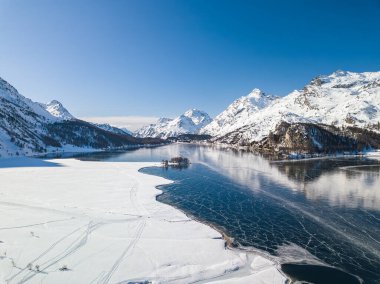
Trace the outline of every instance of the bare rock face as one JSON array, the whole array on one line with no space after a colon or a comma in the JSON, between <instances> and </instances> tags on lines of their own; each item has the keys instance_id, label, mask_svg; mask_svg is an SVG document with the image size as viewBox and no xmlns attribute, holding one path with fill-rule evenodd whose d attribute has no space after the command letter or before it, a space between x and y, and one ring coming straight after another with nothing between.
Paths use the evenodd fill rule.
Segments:
<instances>
[{"instance_id":1,"label":"bare rock face","mask_svg":"<svg viewBox=\"0 0 380 284\"><path fill-rule=\"evenodd\" d=\"M380 147L380 134L373 131L352 127L342 128L326 125L320 125L305 123L300 123L290 124L286 122L282 122L277 127L275 131L270 133L266 138L258 142L254 142L247 146L252 150L267 154L282 155L287 155L292 153L309 154L321 153L326 154L345 151L354 152L358 152L367 149Z\"/></svg>"}]
</instances>

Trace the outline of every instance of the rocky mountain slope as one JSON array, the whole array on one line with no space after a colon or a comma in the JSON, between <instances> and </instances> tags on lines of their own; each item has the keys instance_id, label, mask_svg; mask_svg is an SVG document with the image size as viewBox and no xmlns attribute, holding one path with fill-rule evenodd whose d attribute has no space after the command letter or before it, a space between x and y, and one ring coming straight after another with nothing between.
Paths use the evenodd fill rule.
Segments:
<instances>
[{"instance_id":1,"label":"rocky mountain slope","mask_svg":"<svg viewBox=\"0 0 380 284\"><path fill-rule=\"evenodd\" d=\"M119 148L137 144L160 143L161 141L157 140L139 139L127 134L116 134L112 132L104 130L89 123L79 120L74 117L57 101L53 101L47 104L36 103L18 93L16 89L0 77L0 157L20 155L31 155L57 149L71 149L76 147L96 149L103 148Z\"/></svg>"},{"instance_id":2,"label":"rocky mountain slope","mask_svg":"<svg viewBox=\"0 0 380 284\"><path fill-rule=\"evenodd\" d=\"M380 133L365 129L351 126L341 128L329 125L310 123L295 123L281 122L272 133L271 131L268 136L259 141L253 141L246 143L242 143L238 136L233 137L238 140L228 141L228 144L233 144L243 146L248 146L249 149L259 153L282 157L292 153L305 154L328 154L350 152L360 152L367 149L380 149ZM225 137L215 139L226 144Z\"/></svg>"},{"instance_id":3,"label":"rocky mountain slope","mask_svg":"<svg viewBox=\"0 0 380 284\"><path fill-rule=\"evenodd\" d=\"M377 133L380 129L380 72L372 72L358 73L342 71L338 71L328 76L319 76L314 79L301 90L297 90L282 98L274 100L266 106L258 110L249 113L245 118L245 124L227 133L221 129L207 127L202 130L203 133L216 134L214 140L228 144L253 145L268 138L272 134L277 133L280 125L286 124L299 126L304 125L327 125L341 130L343 132L332 131L337 135L350 137L356 139L355 135L344 132L343 128L348 129L360 129ZM224 121L223 125L237 124L232 117ZM319 146L325 150L330 142L324 141ZM312 141L317 148L319 141Z\"/></svg>"},{"instance_id":4,"label":"rocky mountain slope","mask_svg":"<svg viewBox=\"0 0 380 284\"><path fill-rule=\"evenodd\" d=\"M182 134L198 134L200 130L210 123L212 120L208 114L202 111L195 109L190 109L183 114L179 116L174 119L166 118L160 118L155 125L153 124L143 127L135 132L135 137L150 137L163 138L174 137L178 136Z\"/></svg>"}]
</instances>

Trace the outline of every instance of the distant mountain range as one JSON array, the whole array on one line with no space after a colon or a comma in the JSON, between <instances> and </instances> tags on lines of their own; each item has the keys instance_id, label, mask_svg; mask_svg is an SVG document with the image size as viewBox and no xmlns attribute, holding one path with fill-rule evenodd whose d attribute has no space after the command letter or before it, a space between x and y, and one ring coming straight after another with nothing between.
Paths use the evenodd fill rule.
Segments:
<instances>
[{"instance_id":1,"label":"distant mountain range","mask_svg":"<svg viewBox=\"0 0 380 284\"><path fill-rule=\"evenodd\" d=\"M135 137L149 137L164 138L175 137L184 134L198 134L200 130L209 124L212 120L208 114L202 111L195 109L190 109L183 114L173 119L167 118L160 118L155 125L153 124L143 127L135 132Z\"/></svg>"},{"instance_id":2,"label":"distant mountain range","mask_svg":"<svg viewBox=\"0 0 380 284\"><path fill-rule=\"evenodd\" d=\"M110 126L109 128L103 125L98 126L75 118L60 102L54 100L47 104L38 103L34 102L18 93L18 91L6 81L0 78L0 157L41 154L53 151L79 151L101 149L108 149L123 148L138 145L157 144L163 142L158 139L147 139L134 137L123 130Z\"/></svg>"},{"instance_id":3,"label":"distant mountain range","mask_svg":"<svg viewBox=\"0 0 380 284\"><path fill-rule=\"evenodd\" d=\"M337 71L329 75L316 77L302 89L294 91L283 97L275 97L256 88L246 96L240 97L213 119L205 112L192 108L176 118L160 118L157 123L145 126L133 133L107 124L93 124L77 119L59 102L54 100L47 104L35 103L19 94L16 89L0 78L0 156L23 155L45 152L55 148L62 149L73 147L95 149L119 148L137 144L160 143L164 138L173 141L199 141L207 138L210 143L220 143L235 146L243 146L258 152L274 154L305 153L312 153L361 150L371 148L380 148L380 72L370 72L358 73L343 71Z\"/></svg>"},{"instance_id":4,"label":"distant mountain range","mask_svg":"<svg viewBox=\"0 0 380 284\"><path fill-rule=\"evenodd\" d=\"M208 119L202 128L186 129L187 134L204 134L212 136L211 142L240 146L246 146L262 152L264 148L273 152L328 152L338 150L354 150L368 148L380 148L380 141L376 138L380 130L380 72L369 72L359 73L343 71L337 71L329 75L316 77L301 90L297 90L283 97L269 95L258 89L254 89L251 93L236 100L230 105L213 120ZM142 128L150 131L137 131L139 137L167 137L185 133L180 133L166 121ZM301 146L299 136L296 143L294 133L289 137L291 131L302 132L307 145ZM285 139L268 139L282 135ZM268 146L267 140L271 140L271 147ZM284 126L289 132L283 132ZM326 139L325 135L330 135L330 139ZM371 139L366 135L371 135Z\"/></svg>"},{"instance_id":5,"label":"distant mountain range","mask_svg":"<svg viewBox=\"0 0 380 284\"><path fill-rule=\"evenodd\" d=\"M103 123L104 124L98 123L93 123L95 126L104 130L117 134L125 135L129 135L133 136L133 132L125 128L121 128L113 126L109 124Z\"/></svg>"}]
</instances>

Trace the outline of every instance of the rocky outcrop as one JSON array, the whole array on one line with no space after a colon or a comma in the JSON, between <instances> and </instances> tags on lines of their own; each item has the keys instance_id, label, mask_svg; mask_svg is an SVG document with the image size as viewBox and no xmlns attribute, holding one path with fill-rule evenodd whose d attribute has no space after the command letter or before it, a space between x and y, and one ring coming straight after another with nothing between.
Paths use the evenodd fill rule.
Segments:
<instances>
[{"instance_id":1,"label":"rocky outcrop","mask_svg":"<svg viewBox=\"0 0 380 284\"><path fill-rule=\"evenodd\" d=\"M308 123L295 123L291 124L286 122L282 122L277 126L275 131L270 133L267 137L258 142L244 143L240 142L240 145L246 146L251 150L262 153L282 156L292 154L322 154L345 153L345 152L356 153L369 149L380 148L380 134L369 130L355 127L345 127L341 128L327 125L320 125Z\"/></svg>"}]
</instances>

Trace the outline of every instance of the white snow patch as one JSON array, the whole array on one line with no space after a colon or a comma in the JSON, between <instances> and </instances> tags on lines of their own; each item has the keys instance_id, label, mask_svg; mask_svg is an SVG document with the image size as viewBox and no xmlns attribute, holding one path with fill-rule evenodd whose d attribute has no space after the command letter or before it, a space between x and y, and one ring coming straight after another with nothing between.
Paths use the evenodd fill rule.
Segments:
<instances>
[{"instance_id":1,"label":"white snow patch","mask_svg":"<svg viewBox=\"0 0 380 284\"><path fill-rule=\"evenodd\" d=\"M0 229L0 281L12 283L107 283L150 281L154 283L185 283L223 279L220 283L285 283L285 278L277 269L275 264L260 257L225 248L225 243L218 232L207 226L191 219L175 208L156 201L156 197L160 192L155 186L171 182L162 178L143 174L137 170L144 167L153 165L150 163L83 162L71 159L50 161L34 160L39 163L27 163L32 159L21 158L17 159L1 160L0 177L2 184L0 191L1 224Z\"/></svg>"}]
</instances>

